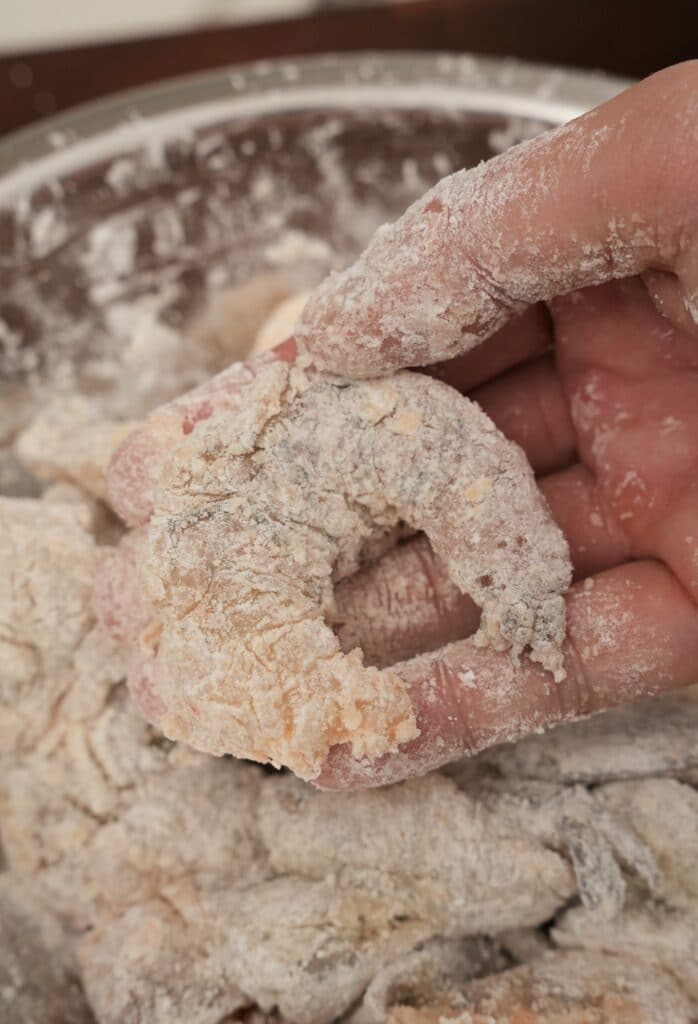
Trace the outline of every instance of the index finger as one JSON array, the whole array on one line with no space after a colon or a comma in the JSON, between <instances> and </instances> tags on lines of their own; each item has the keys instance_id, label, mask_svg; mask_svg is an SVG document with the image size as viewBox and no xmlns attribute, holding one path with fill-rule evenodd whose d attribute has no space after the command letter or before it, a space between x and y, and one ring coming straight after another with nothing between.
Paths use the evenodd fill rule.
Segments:
<instances>
[{"instance_id":1,"label":"index finger","mask_svg":"<svg viewBox=\"0 0 698 1024\"><path fill-rule=\"evenodd\" d=\"M473 169L449 176L412 206L397 223L379 231L362 257L347 270L326 280L307 304L294 334L322 367L358 377L445 360L468 351L527 306L582 287L653 270L652 286L668 315L698 325L698 153L697 124L698 62L689 62L657 74L582 117Z\"/></svg>"}]
</instances>

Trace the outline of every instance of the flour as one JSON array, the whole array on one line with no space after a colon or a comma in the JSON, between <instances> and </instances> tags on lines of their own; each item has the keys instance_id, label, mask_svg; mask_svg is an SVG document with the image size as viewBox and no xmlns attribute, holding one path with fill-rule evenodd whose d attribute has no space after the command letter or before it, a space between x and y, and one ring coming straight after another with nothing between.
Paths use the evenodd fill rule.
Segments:
<instances>
[{"instance_id":1,"label":"flour","mask_svg":"<svg viewBox=\"0 0 698 1024\"><path fill-rule=\"evenodd\" d=\"M475 643L509 651L515 661L528 646L531 655L561 679L565 591L571 577L566 546L544 507L524 458L476 407L439 382L407 373L385 382L357 384L274 359L255 369L248 386L229 393L230 371L200 394L201 411L191 422L189 439L178 444L174 432L166 460L156 416L135 436L138 454L129 455L129 440L112 468L112 482L125 475L127 502L135 486L127 464L163 462L148 529L148 549L143 584L153 604L156 623L138 643L152 652L151 688L165 707L156 721L169 737L185 739L197 748L289 765L305 778L317 774L330 748L350 741L356 756L376 757L417 736L406 685L398 673L364 666L359 648L345 655L323 618L333 614L333 583L351 575L361 563L386 549L403 519L415 529L424 529L461 592L470 594L483 610ZM171 430L176 431L176 406L170 413ZM215 651L209 647L209 636L217 635Z\"/></svg>"},{"instance_id":2,"label":"flour","mask_svg":"<svg viewBox=\"0 0 698 1024\"><path fill-rule=\"evenodd\" d=\"M685 694L618 710L507 746L422 780L375 793L319 794L294 780L174 745L148 726L126 693L124 657L94 617L92 589L101 565L131 549L119 616L129 642L145 630L152 614L129 589L144 558L144 535L134 530L119 548L106 550L96 503L72 484L57 484L37 501L38 484L5 450L0 455L0 477L33 497L0 503L3 578L0 582L0 808L4 849L0 946L9 981L0 970L0 1016L80 1021L215 1024L232 1017L258 1024L277 1019L323 1024L355 1014L357 1024L434 1024L442 1018L480 1024L517 1015L543 1022L589 1014L604 1024L631 1013L638 1024L688 1024L698 1007L695 889L695 698ZM398 214L430 171L441 177L463 164L443 137L435 154L408 158L390 179L395 209L354 194L338 153L341 130L316 134L314 163L331 183L343 224L330 240L264 164L263 153L288 153L287 134L276 123L227 152L223 130L196 140L196 124L229 117L232 107L227 103L139 123L60 152L0 184L3 203L18 206L7 249L3 245L2 370L14 381L1 394L2 443L21 443L27 464L51 480L67 478L103 494L107 432L196 386L243 353L272 306L353 258L378 224ZM368 566L399 599L392 635L362 607L351 577L336 582L327 615L345 652L359 645L375 665L411 657L409 617L434 594L446 619L472 633L480 614L443 575L431 580L420 538L413 544L414 590L380 561ZM580 788L613 819L626 902L609 921L578 902L590 890L551 809L579 807ZM163 444L145 477L129 464L139 491L130 511L147 521L166 452L201 418L206 399L195 392L156 415L148 427ZM411 58L407 83L291 91L289 109L339 101L352 115L364 103L408 110L426 101ZM71 199L65 173L91 159L106 161L91 193L106 204L97 211ZM436 65L481 92L492 84L473 61L445 55ZM580 112L558 92L560 76L552 72L541 87L560 119ZM278 108L282 93L233 100L255 120ZM529 130L516 116L489 134L496 149ZM462 103L459 90L430 86L429 109ZM390 164L375 158L356 179L376 188ZM662 868L656 896L640 866L651 857ZM245 182L250 208L234 195L248 160L258 165ZM545 802L522 791L521 778L549 786ZM614 609L604 643L622 631L622 608ZM510 112L512 97L490 92L491 109ZM584 273L596 274L603 254L587 251ZM250 277L257 281L251 303L235 290ZM197 162L194 177L178 176L176 160ZM618 223L612 240L615 259L628 225ZM632 221L635 241L649 238L647 223ZM30 200L27 191L51 178L46 195ZM69 419L76 394L90 412ZM500 700L507 680L492 680L492 701ZM265 248L272 271L249 257ZM514 68L503 65L498 83L515 80ZM155 195L163 178L173 186L164 200ZM233 89L245 86L247 72L230 76ZM376 80L369 57L359 77ZM432 620L434 648L445 640ZM208 191L207 167L218 191ZM242 368L235 385L252 378Z\"/></svg>"},{"instance_id":3,"label":"flour","mask_svg":"<svg viewBox=\"0 0 698 1024\"><path fill-rule=\"evenodd\" d=\"M597 952L548 953L525 966L501 973L454 990L446 986L432 1004L411 1006L395 1005L388 1019L391 1024L439 1024L452 1021L456 1024L549 1024L619 1024L622 1020L636 1024L653 1024L665 1020L677 1024L690 1024L692 1017L690 1003L675 985L670 973L652 965L639 965L629 957L607 957Z\"/></svg>"},{"instance_id":4,"label":"flour","mask_svg":"<svg viewBox=\"0 0 698 1024\"><path fill-rule=\"evenodd\" d=\"M145 723L125 693L123 659L96 622L91 606L92 582L106 553L94 540L84 504L2 500L3 564L9 584L1 616L13 661L3 651L0 809L9 888L31 920L54 917L50 987L52 1005L69 1005L76 1021L81 1003L58 964L69 963L99 1024L120 1024L135 1012L150 1024L169 1024L184 1012L188 1024L214 1024L246 1007L279 1008L287 1020L324 1024L355 1011L369 989L356 1024L415 1024L496 1007L551 1013L601 1000L613 1022L612 1007L633 1006L639 1022L689 1022L688 995L695 992L695 791L671 780L648 779L597 787L606 763L656 770L651 748L652 722L663 720L663 699L633 710L635 729L597 730L583 791L561 779L545 784L545 793L521 786L526 765L546 764L554 733L527 741L522 766L513 773L503 751L467 763L449 779L437 774L392 788L355 794L321 794L289 776L267 775L252 765L202 755L166 741ZM604 830L612 820L626 884L627 904L600 925L593 911L574 907L580 887L559 821L574 814L591 825L602 811ZM513 930L529 931L535 958L513 974L501 974ZM641 866L649 854L661 867L662 903L648 895ZM688 694L668 699L666 712L678 724L698 703ZM541 961L539 925L555 916L552 951ZM681 770L667 738L663 772ZM574 753L574 730L603 719L561 729ZM6 668L17 665L11 690Z\"/></svg>"},{"instance_id":5,"label":"flour","mask_svg":"<svg viewBox=\"0 0 698 1024\"><path fill-rule=\"evenodd\" d=\"M598 176L609 197L614 187L607 168L618 164L621 141L640 129L627 115L615 120L602 107L573 122L514 147L484 163L444 178L391 226L376 233L360 259L341 274L329 277L309 301L297 329L297 339L310 348L320 367L362 377L446 360L471 349L531 304L612 279L633 276L656 266L673 267L685 260L676 241L678 230L647 236L648 213L639 207L624 209L621 197L615 200L623 213L609 216L601 231L576 225L573 210L562 198L579 174L580 204L588 183ZM691 103L672 98L674 108ZM690 270L685 291L691 296Z\"/></svg>"}]
</instances>

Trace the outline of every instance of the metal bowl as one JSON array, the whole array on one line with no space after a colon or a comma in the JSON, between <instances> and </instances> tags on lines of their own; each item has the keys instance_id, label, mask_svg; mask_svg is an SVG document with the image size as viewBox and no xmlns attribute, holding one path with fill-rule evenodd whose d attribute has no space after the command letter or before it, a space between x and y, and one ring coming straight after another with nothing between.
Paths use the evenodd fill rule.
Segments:
<instances>
[{"instance_id":1,"label":"metal bowl","mask_svg":"<svg viewBox=\"0 0 698 1024\"><path fill-rule=\"evenodd\" d=\"M36 394L43 389L94 394L115 415L144 411L139 407L167 395L167 385L128 402L129 352L154 329L187 336L187 324L212 294L260 273L283 273L308 283L354 258L380 223L392 219L442 175L473 164L609 98L628 83L603 75L528 66L505 60L446 55L366 54L259 63L161 84L80 108L7 138L0 145L0 372L4 390L1 397Z\"/></svg>"}]
</instances>

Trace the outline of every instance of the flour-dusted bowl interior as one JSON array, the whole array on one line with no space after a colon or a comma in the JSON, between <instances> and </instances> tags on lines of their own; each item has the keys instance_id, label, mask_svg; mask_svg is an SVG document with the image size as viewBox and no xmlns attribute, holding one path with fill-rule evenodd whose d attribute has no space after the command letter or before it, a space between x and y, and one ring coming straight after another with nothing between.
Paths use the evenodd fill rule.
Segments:
<instances>
[{"instance_id":1,"label":"flour-dusted bowl interior","mask_svg":"<svg viewBox=\"0 0 698 1024\"><path fill-rule=\"evenodd\" d=\"M316 283L328 270L348 264L380 224L398 216L410 202L442 176L485 159L515 143L574 116L617 92L625 83L601 75L526 66L509 61L445 55L369 54L267 62L165 83L86 106L6 139L0 146L0 263L3 285L0 297L0 445L7 445L48 393L86 393L108 416L134 417L243 354L243 323L258 292L263 301ZM244 281L252 281L252 293L240 304L215 303ZM6 455L0 484L5 491L25 487Z\"/></svg>"}]
</instances>

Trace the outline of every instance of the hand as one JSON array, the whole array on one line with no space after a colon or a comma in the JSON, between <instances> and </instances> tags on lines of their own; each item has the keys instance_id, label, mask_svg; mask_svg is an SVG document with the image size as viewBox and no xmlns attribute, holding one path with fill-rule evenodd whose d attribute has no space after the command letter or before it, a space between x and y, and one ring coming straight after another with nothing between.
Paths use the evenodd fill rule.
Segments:
<instances>
[{"instance_id":1,"label":"hand","mask_svg":"<svg viewBox=\"0 0 698 1024\"><path fill-rule=\"evenodd\" d=\"M562 684L525 658L518 668L505 656L460 640L405 665L422 735L400 752L371 765L354 762L344 748L335 749L319 781L327 787L349 787L395 781L504 740L647 694L695 682L698 663L698 63L664 71L567 127L473 170L447 178L415 205L396 226L378 236L356 266L330 280L306 309L298 335L322 366L363 377L402 366L442 362L434 371L478 400L503 431L524 447L571 549L577 580L568 598L567 677ZM427 545L418 540L402 548L354 582L346 598L348 612L382 605L391 609L391 623L405 622L399 607L410 609L409 644L421 649L465 635L476 624L476 611L454 593ZM375 651L398 650L405 637L385 636L373 640ZM528 306L534 307L502 329L501 325Z\"/></svg>"}]
</instances>

